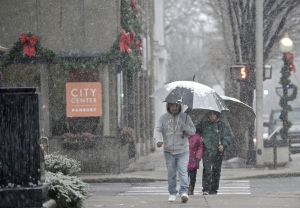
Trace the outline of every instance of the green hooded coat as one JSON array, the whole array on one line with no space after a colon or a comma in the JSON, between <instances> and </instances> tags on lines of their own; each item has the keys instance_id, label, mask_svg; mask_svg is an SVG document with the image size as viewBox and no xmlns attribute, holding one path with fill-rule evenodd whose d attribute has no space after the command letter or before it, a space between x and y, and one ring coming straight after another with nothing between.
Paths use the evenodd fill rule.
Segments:
<instances>
[{"instance_id":1,"label":"green hooded coat","mask_svg":"<svg viewBox=\"0 0 300 208\"><path fill-rule=\"evenodd\" d=\"M212 123L209 119L207 120L202 122L196 126L196 133L200 134L203 140L204 148L204 154L216 155L218 154L223 155L226 149L229 147L232 136L230 130L223 122L218 119L217 121L213 122ZM223 152L219 152L218 148L219 146L219 140L221 141L221 145L223 145Z\"/></svg>"}]
</instances>

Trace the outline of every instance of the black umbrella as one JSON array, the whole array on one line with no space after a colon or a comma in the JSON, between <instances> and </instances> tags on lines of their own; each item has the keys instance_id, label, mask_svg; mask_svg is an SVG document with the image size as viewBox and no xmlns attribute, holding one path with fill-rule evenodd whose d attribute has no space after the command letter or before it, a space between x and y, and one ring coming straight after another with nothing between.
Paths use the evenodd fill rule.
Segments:
<instances>
[{"instance_id":1,"label":"black umbrella","mask_svg":"<svg viewBox=\"0 0 300 208\"><path fill-rule=\"evenodd\" d=\"M251 107L237 99L230 97L225 96L221 96L221 97L225 103L229 110L230 111L222 111L220 115L220 119L229 127L234 135L238 134L243 133L251 127L254 123L256 117L252 107ZM188 112L194 123L196 125L198 124L205 119L208 119L207 115L208 111L209 110L196 109L192 109L194 110L188 110Z\"/></svg>"}]
</instances>

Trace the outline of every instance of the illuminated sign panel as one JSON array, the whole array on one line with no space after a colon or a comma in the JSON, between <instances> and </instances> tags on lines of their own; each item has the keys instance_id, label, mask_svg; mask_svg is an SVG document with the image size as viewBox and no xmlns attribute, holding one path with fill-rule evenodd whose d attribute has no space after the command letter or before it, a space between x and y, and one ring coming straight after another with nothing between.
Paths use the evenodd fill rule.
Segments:
<instances>
[{"instance_id":1,"label":"illuminated sign panel","mask_svg":"<svg viewBox=\"0 0 300 208\"><path fill-rule=\"evenodd\" d=\"M234 80L243 81L247 80L248 73L247 70L246 66L242 65L238 65L234 66L231 66L230 71L231 71L231 75Z\"/></svg>"},{"instance_id":2,"label":"illuminated sign panel","mask_svg":"<svg viewBox=\"0 0 300 208\"><path fill-rule=\"evenodd\" d=\"M101 83L97 82L68 82L70 83L66 83L66 95L67 113L67 117L90 117L101 116L102 114L102 100Z\"/></svg>"},{"instance_id":3,"label":"illuminated sign panel","mask_svg":"<svg viewBox=\"0 0 300 208\"><path fill-rule=\"evenodd\" d=\"M247 68L243 67L240 69L240 75L242 79L246 79L247 75L246 73L246 69Z\"/></svg>"}]
</instances>

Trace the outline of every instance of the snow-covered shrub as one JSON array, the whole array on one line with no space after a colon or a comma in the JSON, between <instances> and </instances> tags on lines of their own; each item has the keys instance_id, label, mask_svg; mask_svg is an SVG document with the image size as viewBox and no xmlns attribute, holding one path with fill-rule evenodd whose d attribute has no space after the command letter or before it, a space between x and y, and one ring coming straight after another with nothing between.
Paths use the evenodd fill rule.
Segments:
<instances>
[{"instance_id":1,"label":"snow-covered shrub","mask_svg":"<svg viewBox=\"0 0 300 208\"><path fill-rule=\"evenodd\" d=\"M65 156L61 155L57 152L54 152L54 153L47 155L45 155L45 168L46 170L54 173L61 172L65 175L75 176L81 169L80 168L80 162L74 159L68 158Z\"/></svg>"},{"instance_id":2,"label":"snow-covered shrub","mask_svg":"<svg viewBox=\"0 0 300 208\"><path fill-rule=\"evenodd\" d=\"M46 182L51 183L49 193L51 198L55 200L57 203L58 208L72 207L73 208L79 208L83 207L83 202L87 195L87 184L83 182L80 178L76 176L80 169L80 162L74 159L68 158L65 156L61 155L57 152L53 153L45 156Z\"/></svg>"},{"instance_id":3,"label":"snow-covered shrub","mask_svg":"<svg viewBox=\"0 0 300 208\"><path fill-rule=\"evenodd\" d=\"M75 208L79 208L83 207L83 202L84 200L87 196L87 184L83 182L82 181L79 177L75 176L71 176L65 175L61 172L53 173L49 171L46 171L46 182L52 183L51 184L49 192L50 197L56 201L58 207L61 208L70 207Z\"/></svg>"}]
</instances>

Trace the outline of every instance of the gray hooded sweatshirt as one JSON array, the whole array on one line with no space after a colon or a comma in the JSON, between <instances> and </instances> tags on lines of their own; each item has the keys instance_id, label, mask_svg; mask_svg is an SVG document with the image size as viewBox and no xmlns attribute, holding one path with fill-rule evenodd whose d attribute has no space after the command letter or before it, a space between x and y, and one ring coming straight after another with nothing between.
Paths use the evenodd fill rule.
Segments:
<instances>
[{"instance_id":1,"label":"gray hooded sweatshirt","mask_svg":"<svg viewBox=\"0 0 300 208\"><path fill-rule=\"evenodd\" d=\"M172 154L178 154L189 151L189 144L188 140L189 136L194 135L196 131L196 129L189 115L186 120L186 114L180 111L175 117L170 113L168 108L168 112L164 114L160 117L156 126L154 130L154 134L155 144L159 142L163 142L164 151L169 152ZM184 137L182 138L183 133Z\"/></svg>"}]
</instances>

